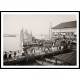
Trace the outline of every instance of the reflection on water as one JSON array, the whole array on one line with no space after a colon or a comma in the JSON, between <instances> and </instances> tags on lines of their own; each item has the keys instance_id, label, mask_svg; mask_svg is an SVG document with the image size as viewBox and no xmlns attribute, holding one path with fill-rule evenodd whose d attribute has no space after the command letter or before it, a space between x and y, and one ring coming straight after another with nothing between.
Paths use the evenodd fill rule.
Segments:
<instances>
[{"instance_id":1,"label":"reflection on water","mask_svg":"<svg viewBox=\"0 0 80 80\"><path fill-rule=\"evenodd\" d=\"M20 50L20 36L15 36L17 37L3 37L3 51L13 51Z\"/></svg>"}]
</instances>

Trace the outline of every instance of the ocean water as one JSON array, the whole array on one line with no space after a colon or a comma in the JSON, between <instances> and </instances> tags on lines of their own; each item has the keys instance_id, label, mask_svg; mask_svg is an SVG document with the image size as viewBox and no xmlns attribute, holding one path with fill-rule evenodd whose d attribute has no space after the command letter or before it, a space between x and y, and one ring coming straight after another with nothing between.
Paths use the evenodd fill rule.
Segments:
<instances>
[{"instance_id":1,"label":"ocean water","mask_svg":"<svg viewBox=\"0 0 80 80\"><path fill-rule=\"evenodd\" d=\"M20 36L15 36L17 37L3 37L3 51L15 51L20 50Z\"/></svg>"}]
</instances>

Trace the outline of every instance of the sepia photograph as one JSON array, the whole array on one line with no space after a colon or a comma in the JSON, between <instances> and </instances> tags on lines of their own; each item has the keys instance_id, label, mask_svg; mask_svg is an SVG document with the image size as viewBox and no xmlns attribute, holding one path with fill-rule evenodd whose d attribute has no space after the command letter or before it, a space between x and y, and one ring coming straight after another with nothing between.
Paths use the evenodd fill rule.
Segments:
<instances>
[{"instance_id":1,"label":"sepia photograph","mask_svg":"<svg viewBox=\"0 0 80 80\"><path fill-rule=\"evenodd\" d=\"M78 68L79 66L79 13L77 12L1 12L1 49L1 68Z\"/></svg>"}]
</instances>

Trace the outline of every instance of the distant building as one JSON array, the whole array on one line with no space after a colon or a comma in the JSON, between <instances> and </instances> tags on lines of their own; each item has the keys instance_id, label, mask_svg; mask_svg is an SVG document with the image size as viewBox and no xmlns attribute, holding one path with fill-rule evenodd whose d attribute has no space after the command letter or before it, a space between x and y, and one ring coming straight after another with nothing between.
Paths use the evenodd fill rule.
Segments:
<instances>
[{"instance_id":1,"label":"distant building","mask_svg":"<svg viewBox=\"0 0 80 80\"><path fill-rule=\"evenodd\" d=\"M66 38L74 38L75 35L76 37L76 33L77 25L76 21L71 21L69 22L65 22L58 25L52 28L52 34L51 38L54 40L56 38L62 38L64 34Z\"/></svg>"},{"instance_id":2,"label":"distant building","mask_svg":"<svg viewBox=\"0 0 80 80\"><path fill-rule=\"evenodd\" d=\"M16 34L3 34L3 37L16 37L18 35Z\"/></svg>"}]
</instances>

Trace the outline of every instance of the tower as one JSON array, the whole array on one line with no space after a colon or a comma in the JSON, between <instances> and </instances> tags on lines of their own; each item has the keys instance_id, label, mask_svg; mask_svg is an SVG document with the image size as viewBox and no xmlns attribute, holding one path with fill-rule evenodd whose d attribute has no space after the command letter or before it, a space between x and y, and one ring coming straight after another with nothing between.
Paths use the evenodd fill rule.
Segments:
<instances>
[{"instance_id":1,"label":"tower","mask_svg":"<svg viewBox=\"0 0 80 80\"><path fill-rule=\"evenodd\" d=\"M51 40L52 36L52 23L50 21L49 33L49 37Z\"/></svg>"}]
</instances>

